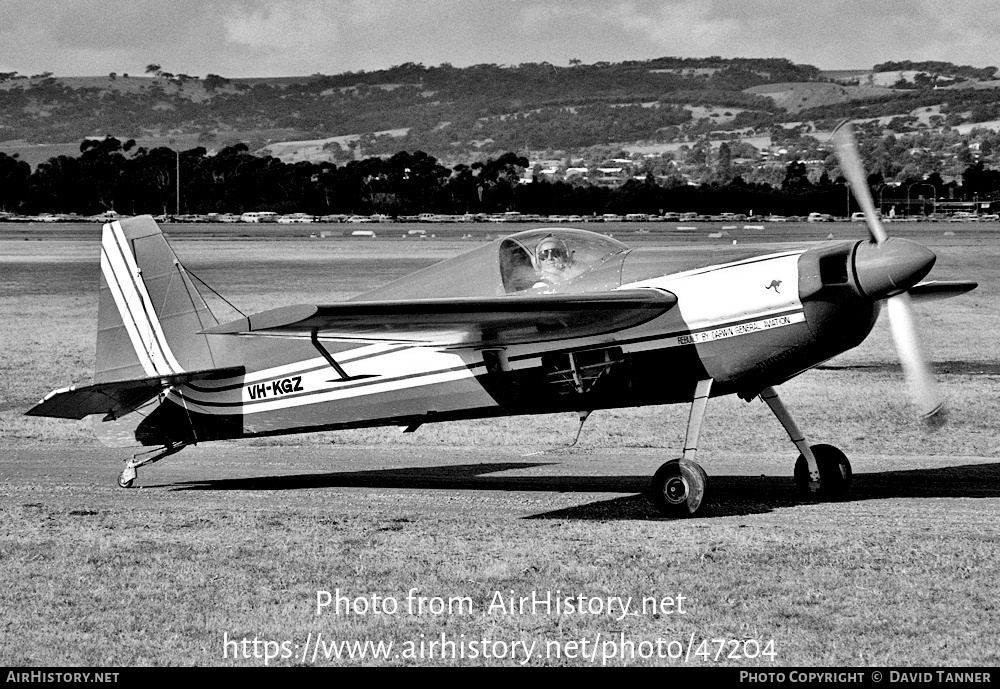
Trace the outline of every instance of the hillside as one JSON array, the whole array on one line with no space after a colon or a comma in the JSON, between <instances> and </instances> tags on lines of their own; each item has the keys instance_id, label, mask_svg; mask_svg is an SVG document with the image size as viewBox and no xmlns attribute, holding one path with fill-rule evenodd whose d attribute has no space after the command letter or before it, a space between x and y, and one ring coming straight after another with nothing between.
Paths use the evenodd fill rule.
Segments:
<instances>
[{"instance_id":1,"label":"hillside","mask_svg":"<svg viewBox=\"0 0 1000 689\"><path fill-rule=\"evenodd\" d=\"M829 72L779 59L665 59L559 67L546 63L511 66L431 67L410 63L379 71L266 79L229 79L213 74L202 77L170 73L153 64L143 76L113 73L107 76L62 78L49 74L29 76L0 72L0 150L35 165L57 155L73 155L84 138L110 135L149 148L164 146L185 150L199 145L211 152L239 142L287 161L338 162L420 149L450 164L480 160L511 150L549 159L609 154L621 150L668 151L703 140L772 141L777 128L822 131L843 117L873 121L899 134L941 131L945 127L970 127L1000 120L1000 94L995 70L936 63L886 63L867 70Z\"/></svg>"},{"instance_id":2,"label":"hillside","mask_svg":"<svg viewBox=\"0 0 1000 689\"><path fill-rule=\"evenodd\" d=\"M878 98L890 99L897 95L896 91L890 88L868 85L846 85L834 82L801 82L797 83L773 83L746 89L747 93L770 98L778 108L792 115L808 109Z\"/></svg>"}]
</instances>

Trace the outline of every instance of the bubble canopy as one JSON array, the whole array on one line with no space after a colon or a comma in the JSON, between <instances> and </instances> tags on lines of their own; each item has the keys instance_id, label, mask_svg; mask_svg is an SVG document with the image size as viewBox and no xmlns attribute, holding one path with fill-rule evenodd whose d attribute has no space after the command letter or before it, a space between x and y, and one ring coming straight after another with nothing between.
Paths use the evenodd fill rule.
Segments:
<instances>
[{"instance_id":1,"label":"bubble canopy","mask_svg":"<svg viewBox=\"0 0 1000 689\"><path fill-rule=\"evenodd\" d=\"M607 236L587 231L565 228L541 228L517 233L499 241L499 264L504 291L508 293L535 288L545 288L546 284L540 281L543 257L555 252L564 267L562 281L569 282L601 265L612 257L628 250L626 245Z\"/></svg>"},{"instance_id":2,"label":"bubble canopy","mask_svg":"<svg viewBox=\"0 0 1000 689\"><path fill-rule=\"evenodd\" d=\"M616 288L620 283L620 270L612 271L613 284L607 284L596 275L616 257L622 259L629 250L628 246L608 236L581 229L555 227L526 230L497 239L458 256L446 260L354 298L363 301L394 299L484 297L555 291L590 291L601 288ZM564 283L556 288L540 282L541 268L537 254L539 248L545 249L547 244L563 249L567 269ZM598 282L588 287L584 283L590 283L590 275Z\"/></svg>"}]
</instances>

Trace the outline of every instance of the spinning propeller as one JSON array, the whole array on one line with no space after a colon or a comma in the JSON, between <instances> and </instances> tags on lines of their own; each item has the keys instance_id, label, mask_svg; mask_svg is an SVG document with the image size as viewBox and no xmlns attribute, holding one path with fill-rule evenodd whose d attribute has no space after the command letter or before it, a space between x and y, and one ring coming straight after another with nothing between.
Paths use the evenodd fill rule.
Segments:
<instances>
[{"instance_id":1,"label":"spinning propeller","mask_svg":"<svg viewBox=\"0 0 1000 689\"><path fill-rule=\"evenodd\" d=\"M946 414L945 402L938 391L921 348L915 325L910 298L906 291L926 275L937 257L929 249L912 241L889 237L876 213L851 126L847 120L834 129L833 140L841 168L857 201L863 210L872 241L858 247L855 263L858 282L863 292L873 299L886 299L892 335L915 403L923 419L932 425L942 422Z\"/></svg>"}]
</instances>

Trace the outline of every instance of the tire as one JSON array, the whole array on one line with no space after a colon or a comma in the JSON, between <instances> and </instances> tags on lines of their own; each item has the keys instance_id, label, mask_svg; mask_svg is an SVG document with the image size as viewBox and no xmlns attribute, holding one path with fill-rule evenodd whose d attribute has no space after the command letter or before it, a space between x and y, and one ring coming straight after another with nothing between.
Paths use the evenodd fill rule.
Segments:
<instances>
[{"instance_id":1,"label":"tire","mask_svg":"<svg viewBox=\"0 0 1000 689\"><path fill-rule=\"evenodd\" d=\"M695 516L703 507L706 501L707 476L701 466L694 462L681 459L676 459L664 463L655 473L651 482L649 498L654 506L662 515L675 518Z\"/></svg>"},{"instance_id":2,"label":"tire","mask_svg":"<svg viewBox=\"0 0 1000 689\"><path fill-rule=\"evenodd\" d=\"M802 498L811 500L832 501L844 500L848 497L852 475L852 469L849 461L842 451L832 445L819 444L810 447L816 459L820 475L820 485L818 490L814 492L810 489L808 464L804 456L800 454L796 461L794 471L794 479L799 494Z\"/></svg>"}]
</instances>

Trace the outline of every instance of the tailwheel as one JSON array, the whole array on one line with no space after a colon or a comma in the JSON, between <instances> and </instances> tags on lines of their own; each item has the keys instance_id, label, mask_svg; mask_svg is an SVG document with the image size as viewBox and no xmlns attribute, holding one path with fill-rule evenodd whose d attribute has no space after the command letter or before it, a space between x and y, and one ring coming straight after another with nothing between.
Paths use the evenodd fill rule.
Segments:
<instances>
[{"instance_id":1,"label":"tailwheel","mask_svg":"<svg viewBox=\"0 0 1000 689\"><path fill-rule=\"evenodd\" d=\"M650 499L658 511L665 516L674 517L686 517L695 516L704 505L707 485L707 476L701 466L695 462L683 459L675 459L665 463L657 470L652 479L650 491Z\"/></svg>"},{"instance_id":2,"label":"tailwheel","mask_svg":"<svg viewBox=\"0 0 1000 689\"><path fill-rule=\"evenodd\" d=\"M794 478L799 495L805 499L832 501L847 499L852 476L852 469L849 461L842 451L832 445L821 444L809 446L816 460L820 476L819 486L814 488L810 486L808 462L800 453L795 465Z\"/></svg>"},{"instance_id":3,"label":"tailwheel","mask_svg":"<svg viewBox=\"0 0 1000 689\"><path fill-rule=\"evenodd\" d=\"M125 468L118 478L118 485L122 488L131 488L137 475L136 468L127 466Z\"/></svg>"},{"instance_id":4,"label":"tailwheel","mask_svg":"<svg viewBox=\"0 0 1000 689\"><path fill-rule=\"evenodd\" d=\"M161 448L140 453L133 455L131 459L127 461L124 469L118 479L118 485L123 488L130 488L137 477L137 471L138 467L153 463L178 452L189 444L185 442L178 442L165 445ZM144 458L143 455L151 455Z\"/></svg>"}]
</instances>

